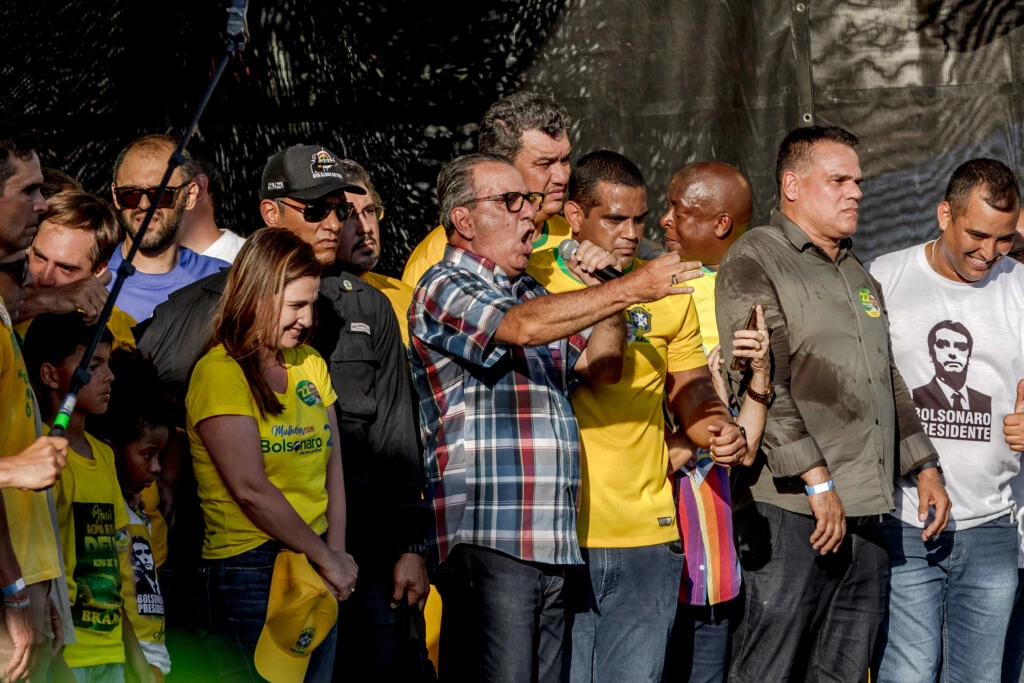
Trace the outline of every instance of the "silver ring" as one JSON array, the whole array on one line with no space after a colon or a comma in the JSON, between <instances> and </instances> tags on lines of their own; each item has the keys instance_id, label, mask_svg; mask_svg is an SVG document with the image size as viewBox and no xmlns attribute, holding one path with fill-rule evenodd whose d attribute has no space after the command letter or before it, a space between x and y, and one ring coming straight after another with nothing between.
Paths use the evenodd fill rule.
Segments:
<instances>
[{"instance_id":1,"label":"silver ring","mask_svg":"<svg viewBox=\"0 0 1024 683\"><path fill-rule=\"evenodd\" d=\"M671 278L671 282L673 286L674 286L678 284L677 278L675 274L673 274Z\"/></svg>"}]
</instances>

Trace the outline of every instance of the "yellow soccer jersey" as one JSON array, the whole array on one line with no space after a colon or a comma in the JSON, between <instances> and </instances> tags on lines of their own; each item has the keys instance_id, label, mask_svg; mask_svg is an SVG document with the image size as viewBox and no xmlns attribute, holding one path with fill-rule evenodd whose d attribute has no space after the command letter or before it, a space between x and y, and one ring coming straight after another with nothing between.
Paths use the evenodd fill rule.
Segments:
<instances>
[{"instance_id":1,"label":"yellow soccer jersey","mask_svg":"<svg viewBox=\"0 0 1024 683\"><path fill-rule=\"evenodd\" d=\"M688 281L684 284L695 288L692 295L698 316L705 354L709 353L719 342L719 337L715 304L715 287L717 272L702 266L703 277Z\"/></svg>"},{"instance_id":2,"label":"yellow soccer jersey","mask_svg":"<svg viewBox=\"0 0 1024 683\"><path fill-rule=\"evenodd\" d=\"M33 492L9 488L3 490L4 503L9 521L8 527L14 549L26 584L32 584L59 577L62 571L46 492ZM4 327L0 330L0 456L15 455L34 442L37 436L37 418L35 400L24 359L8 312L0 299L0 319Z\"/></svg>"},{"instance_id":3,"label":"yellow soccer jersey","mask_svg":"<svg viewBox=\"0 0 1024 683\"><path fill-rule=\"evenodd\" d=\"M136 348L136 344L132 329L137 322L126 312L114 306L107 326L113 337L112 349L125 349L132 350ZM24 320L17 324L16 330L20 338L24 339L33 319Z\"/></svg>"},{"instance_id":4,"label":"yellow soccer jersey","mask_svg":"<svg viewBox=\"0 0 1024 683\"><path fill-rule=\"evenodd\" d=\"M422 276L429 268L442 260L448 242L443 226L439 226L433 230L417 246L409 257L401 280L414 289ZM572 237L571 226L562 215L556 215L544 222L533 243L534 254L557 248L563 239Z\"/></svg>"},{"instance_id":5,"label":"yellow soccer jersey","mask_svg":"<svg viewBox=\"0 0 1024 683\"><path fill-rule=\"evenodd\" d=\"M326 468L333 441L327 410L337 399L331 384L327 363L309 345L283 351L288 377L286 393L276 395L284 407L281 414L262 418L240 367L219 344L199 360L193 372L186 400L187 425L200 501L206 523L203 553L205 559L225 559L255 548L271 539L249 520L227 489L199 436L196 426L205 419L221 415L243 415L255 418L259 430L265 471L269 481L278 488L303 520L319 535L327 530Z\"/></svg>"},{"instance_id":6,"label":"yellow soccer jersey","mask_svg":"<svg viewBox=\"0 0 1024 683\"><path fill-rule=\"evenodd\" d=\"M407 347L409 342L408 327L408 312L412 302L413 290L406 282L369 271L360 276L362 280L384 294L389 300L398 320L399 330L403 341L403 345Z\"/></svg>"},{"instance_id":7,"label":"yellow soccer jersey","mask_svg":"<svg viewBox=\"0 0 1024 683\"><path fill-rule=\"evenodd\" d=\"M637 547L678 540L672 484L668 474L668 450L665 442L663 405L666 374L694 369L706 365L694 303L690 295L675 295L650 303L633 305L624 311L627 328L627 344L621 381L614 385L592 385L584 382L572 392L571 400L581 433L581 499L576 527L581 547ZM546 251L530 261L527 272L553 294L585 288L555 251Z\"/></svg>"},{"instance_id":8,"label":"yellow soccer jersey","mask_svg":"<svg viewBox=\"0 0 1024 683\"><path fill-rule=\"evenodd\" d=\"M125 592L131 592L130 584L122 592L121 563L129 562L127 540L128 517L117 479L113 452L109 446L86 434L94 458L86 458L69 448L66 467L54 489L76 642L65 647L64 658L70 667L80 667L125 662L121 620Z\"/></svg>"}]
</instances>

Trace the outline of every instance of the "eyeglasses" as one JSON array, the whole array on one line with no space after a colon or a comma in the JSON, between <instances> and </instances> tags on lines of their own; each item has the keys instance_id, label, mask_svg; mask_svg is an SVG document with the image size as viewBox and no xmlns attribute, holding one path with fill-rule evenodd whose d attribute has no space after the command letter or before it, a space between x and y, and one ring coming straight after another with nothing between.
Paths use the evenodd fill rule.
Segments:
<instances>
[{"instance_id":1,"label":"eyeglasses","mask_svg":"<svg viewBox=\"0 0 1024 683\"><path fill-rule=\"evenodd\" d=\"M146 196L150 204L156 203L156 208L167 208L173 206L177 193L189 184L187 183L174 187L167 187L157 202L156 195L160 188L140 188L128 186L124 187L114 187L113 192L119 206L123 209L135 209L139 207L142 197Z\"/></svg>"},{"instance_id":2,"label":"eyeglasses","mask_svg":"<svg viewBox=\"0 0 1024 683\"><path fill-rule=\"evenodd\" d=\"M374 221L378 222L383 219L385 211L383 205L372 205L372 204L365 207L361 210L356 210L354 206L348 218L356 218L368 221Z\"/></svg>"},{"instance_id":3,"label":"eyeglasses","mask_svg":"<svg viewBox=\"0 0 1024 683\"><path fill-rule=\"evenodd\" d=\"M337 200L317 200L301 205L291 204L283 200L278 200L284 205L301 212L306 222L318 223L326 219L331 212L335 213L339 221L345 221L353 214L354 208L352 204L342 199Z\"/></svg>"},{"instance_id":4,"label":"eyeglasses","mask_svg":"<svg viewBox=\"0 0 1024 683\"><path fill-rule=\"evenodd\" d=\"M543 202L545 195L539 192L522 193L513 191L501 194L475 198L469 200L464 203L468 206L470 204L483 201L504 201L506 207L509 212L515 213L521 210L523 206L524 200L529 202L535 209L539 209Z\"/></svg>"}]
</instances>

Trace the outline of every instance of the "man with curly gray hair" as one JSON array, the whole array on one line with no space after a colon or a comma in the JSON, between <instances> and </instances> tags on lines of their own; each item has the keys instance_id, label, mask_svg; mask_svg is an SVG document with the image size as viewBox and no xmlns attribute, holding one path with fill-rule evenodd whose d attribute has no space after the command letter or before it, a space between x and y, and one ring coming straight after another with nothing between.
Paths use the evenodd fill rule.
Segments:
<instances>
[{"instance_id":1,"label":"man with curly gray hair","mask_svg":"<svg viewBox=\"0 0 1024 683\"><path fill-rule=\"evenodd\" d=\"M569 180L571 147L568 136L571 119L566 109L549 96L534 92L517 92L494 103L486 112L480 125L478 151L507 158L522 175L529 191L543 193L544 198L534 217L533 249L537 252L555 248L564 239L571 237L571 229L561 213ZM410 256L402 276L404 282L414 288L427 269L442 260L447 242L443 226L438 226L419 243Z\"/></svg>"}]
</instances>

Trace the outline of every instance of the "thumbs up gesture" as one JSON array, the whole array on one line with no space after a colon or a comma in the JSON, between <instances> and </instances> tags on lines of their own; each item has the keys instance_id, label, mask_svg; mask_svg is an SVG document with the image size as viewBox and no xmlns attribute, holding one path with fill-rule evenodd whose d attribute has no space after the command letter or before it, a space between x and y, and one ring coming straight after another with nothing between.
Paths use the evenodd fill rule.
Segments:
<instances>
[{"instance_id":1,"label":"thumbs up gesture","mask_svg":"<svg viewBox=\"0 0 1024 683\"><path fill-rule=\"evenodd\" d=\"M1014 412L1005 417L1003 423L1004 423L1003 430L1006 442L1014 452L1024 452L1024 380L1020 380L1017 385L1016 398L1014 408Z\"/></svg>"}]
</instances>

